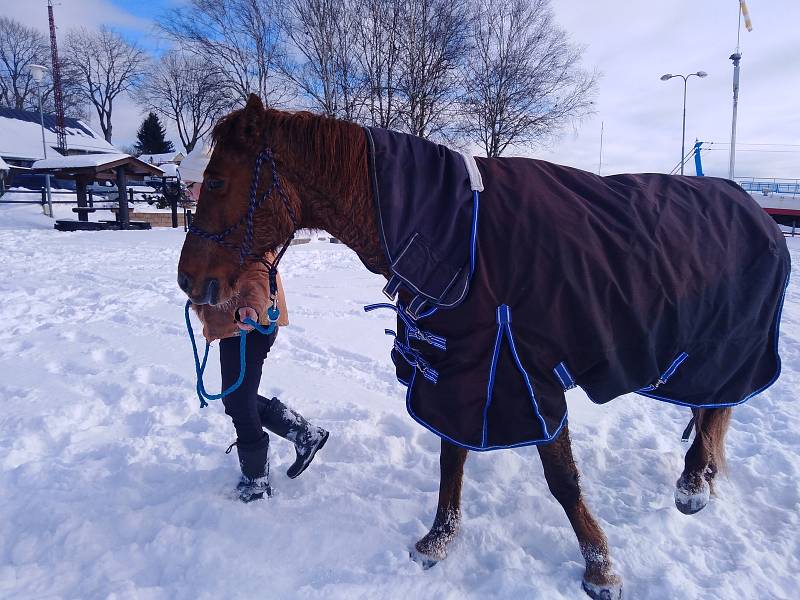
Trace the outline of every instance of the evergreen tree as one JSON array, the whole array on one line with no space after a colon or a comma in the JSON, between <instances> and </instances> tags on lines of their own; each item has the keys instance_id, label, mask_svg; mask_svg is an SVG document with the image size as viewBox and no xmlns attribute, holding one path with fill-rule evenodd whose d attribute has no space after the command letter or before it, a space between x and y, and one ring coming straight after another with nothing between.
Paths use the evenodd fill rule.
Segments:
<instances>
[{"instance_id":1,"label":"evergreen tree","mask_svg":"<svg viewBox=\"0 0 800 600\"><path fill-rule=\"evenodd\" d=\"M166 130L155 113L150 112L141 125L137 133L137 143L133 146L139 154L158 154L172 152L174 151L174 147L171 141L165 139Z\"/></svg>"}]
</instances>

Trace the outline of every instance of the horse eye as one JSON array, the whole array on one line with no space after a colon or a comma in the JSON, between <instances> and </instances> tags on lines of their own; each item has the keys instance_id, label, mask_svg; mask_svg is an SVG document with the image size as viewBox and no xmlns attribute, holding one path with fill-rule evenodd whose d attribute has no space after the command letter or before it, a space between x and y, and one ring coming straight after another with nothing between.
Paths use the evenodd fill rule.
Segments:
<instances>
[{"instance_id":1,"label":"horse eye","mask_svg":"<svg viewBox=\"0 0 800 600\"><path fill-rule=\"evenodd\" d=\"M223 180L215 179L211 179L206 181L206 187L210 190L214 190L219 189L224 185L224 181Z\"/></svg>"}]
</instances>

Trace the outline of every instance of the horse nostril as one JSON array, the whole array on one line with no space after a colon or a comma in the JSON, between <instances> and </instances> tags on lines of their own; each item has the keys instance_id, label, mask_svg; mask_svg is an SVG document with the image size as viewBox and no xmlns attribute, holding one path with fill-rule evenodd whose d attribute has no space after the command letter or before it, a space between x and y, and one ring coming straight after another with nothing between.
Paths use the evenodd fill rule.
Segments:
<instances>
[{"instance_id":1,"label":"horse nostril","mask_svg":"<svg viewBox=\"0 0 800 600\"><path fill-rule=\"evenodd\" d=\"M205 284L204 296L208 304L215 305L218 299L219 293L219 283L217 279L207 279Z\"/></svg>"},{"instance_id":2,"label":"horse nostril","mask_svg":"<svg viewBox=\"0 0 800 600\"><path fill-rule=\"evenodd\" d=\"M181 290L190 295L192 290L192 280L188 275L183 272L179 271L178 276L177 283Z\"/></svg>"}]
</instances>

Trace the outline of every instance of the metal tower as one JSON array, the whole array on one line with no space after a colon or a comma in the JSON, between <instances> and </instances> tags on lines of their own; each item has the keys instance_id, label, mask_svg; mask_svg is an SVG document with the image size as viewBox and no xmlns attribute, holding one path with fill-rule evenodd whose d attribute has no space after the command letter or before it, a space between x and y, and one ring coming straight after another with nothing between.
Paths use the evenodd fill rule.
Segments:
<instances>
[{"instance_id":1,"label":"metal tower","mask_svg":"<svg viewBox=\"0 0 800 600\"><path fill-rule=\"evenodd\" d=\"M56 119L56 129L58 150L63 155L67 155L67 147L65 127L65 120L61 79L60 64L58 56L57 43L52 0L48 0L48 8L50 35L52 66L52 74L54 89L54 96Z\"/></svg>"}]
</instances>

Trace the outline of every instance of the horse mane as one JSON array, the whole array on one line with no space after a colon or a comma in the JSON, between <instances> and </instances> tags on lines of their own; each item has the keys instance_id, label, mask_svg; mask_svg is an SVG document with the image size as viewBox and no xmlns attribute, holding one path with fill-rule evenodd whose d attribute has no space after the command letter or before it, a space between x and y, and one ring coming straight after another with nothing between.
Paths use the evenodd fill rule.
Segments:
<instances>
[{"instance_id":1,"label":"horse mane","mask_svg":"<svg viewBox=\"0 0 800 600\"><path fill-rule=\"evenodd\" d=\"M301 164L311 168L314 176L328 182L354 182L363 179L366 174L367 157L365 136L360 126L354 123L305 111L290 112L263 108L260 117L254 119L245 107L234 111L222 118L215 126L212 133L212 145L225 147L226 151L240 152L244 150L255 153L268 146L278 155L291 151L292 156ZM271 132L281 132L273 136Z\"/></svg>"},{"instance_id":2,"label":"horse mane","mask_svg":"<svg viewBox=\"0 0 800 600\"><path fill-rule=\"evenodd\" d=\"M218 122L212 131L212 143L223 151L248 160L267 147L275 154L282 176L295 183L297 196L292 199L303 205L304 226L329 231L356 252L369 268L377 272L388 272L379 236L369 177L367 143L364 131L358 124L304 111L294 112L265 109L256 97L251 96L246 107L232 112Z\"/></svg>"}]
</instances>

